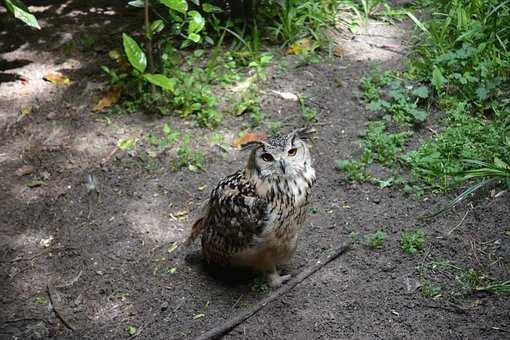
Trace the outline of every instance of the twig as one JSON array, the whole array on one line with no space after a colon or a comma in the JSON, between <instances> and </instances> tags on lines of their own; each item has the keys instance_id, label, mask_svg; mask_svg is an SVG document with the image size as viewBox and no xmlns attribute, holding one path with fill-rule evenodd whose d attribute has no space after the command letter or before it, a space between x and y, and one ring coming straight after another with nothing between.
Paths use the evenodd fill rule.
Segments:
<instances>
[{"instance_id":1,"label":"twig","mask_svg":"<svg viewBox=\"0 0 510 340\"><path fill-rule=\"evenodd\" d=\"M332 254L327 257L323 260L318 261L301 272L292 279L286 284L282 286L267 297L260 301L250 308L240 314L213 328L199 336L194 338L193 340L206 340L219 338L227 333L262 309L270 303L285 294L308 277L312 275L327 264L346 252L350 248L350 244L343 244L334 250Z\"/></svg>"},{"instance_id":2,"label":"twig","mask_svg":"<svg viewBox=\"0 0 510 340\"><path fill-rule=\"evenodd\" d=\"M55 287L58 288L66 288L71 286L75 284L81 276L83 272L83 270L80 270L80 271L76 277L72 279L68 282L64 284Z\"/></svg>"},{"instance_id":3,"label":"twig","mask_svg":"<svg viewBox=\"0 0 510 340\"><path fill-rule=\"evenodd\" d=\"M451 235L454 230L455 230L462 225L465 219L470 211L470 209L468 209L459 223L448 232L447 235Z\"/></svg>"},{"instance_id":4,"label":"twig","mask_svg":"<svg viewBox=\"0 0 510 340\"><path fill-rule=\"evenodd\" d=\"M58 318L59 318L66 327L72 331L75 331L75 328L64 318L63 314L59 309L55 303L55 302L52 284L48 281L47 288L48 296L53 310Z\"/></svg>"},{"instance_id":5,"label":"twig","mask_svg":"<svg viewBox=\"0 0 510 340\"><path fill-rule=\"evenodd\" d=\"M432 308L436 309L440 309L451 312L460 314L464 314L468 311L464 308L460 306L453 303L448 303L448 306L437 305L425 304L421 305L424 307Z\"/></svg>"}]
</instances>

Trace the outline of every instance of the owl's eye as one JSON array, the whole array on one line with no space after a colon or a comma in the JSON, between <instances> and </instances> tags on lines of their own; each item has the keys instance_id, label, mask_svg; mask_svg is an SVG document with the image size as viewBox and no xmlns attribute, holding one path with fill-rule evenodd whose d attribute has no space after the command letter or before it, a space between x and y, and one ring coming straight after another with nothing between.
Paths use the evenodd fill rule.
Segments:
<instances>
[{"instance_id":1,"label":"owl's eye","mask_svg":"<svg viewBox=\"0 0 510 340\"><path fill-rule=\"evenodd\" d=\"M288 150L288 155L292 157L293 156L295 156L297 152L297 148L292 148Z\"/></svg>"},{"instance_id":2,"label":"owl's eye","mask_svg":"<svg viewBox=\"0 0 510 340\"><path fill-rule=\"evenodd\" d=\"M272 162L274 159L272 155L268 153L265 153L261 155L261 157L264 161L268 162Z\"/></svg>"}]
</instances>

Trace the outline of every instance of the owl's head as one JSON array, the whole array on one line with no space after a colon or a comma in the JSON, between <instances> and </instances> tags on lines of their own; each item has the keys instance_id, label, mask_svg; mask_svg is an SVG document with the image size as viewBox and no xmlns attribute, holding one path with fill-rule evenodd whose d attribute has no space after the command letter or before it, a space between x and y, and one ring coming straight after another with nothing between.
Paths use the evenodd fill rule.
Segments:
<instances>
[{"instance_id":1,"label":"owl's head","mask_svg":"<svg viewBox=\"0 0 510 340\"><path fill-rule=\"evenodd\" d=\"M266 141L257 141L249 142L242 147L244 148L252 148L247 167L252 174L264 179L272 176L285 177L292 177L303 173L307 167L311 166L311 159L307 143L314 130L307 128L303 128L294 131L287 135L273 137Z\"/></svg>"}]
</instances>

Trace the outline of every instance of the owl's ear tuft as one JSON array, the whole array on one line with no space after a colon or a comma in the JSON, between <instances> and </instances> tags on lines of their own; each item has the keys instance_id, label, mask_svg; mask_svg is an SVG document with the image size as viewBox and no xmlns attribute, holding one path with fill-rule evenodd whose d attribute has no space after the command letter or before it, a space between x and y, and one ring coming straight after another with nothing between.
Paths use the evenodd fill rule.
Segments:
<instances>
[{"instance_id":1,"label":"owl's ear tuft","mask_svg":"<svg viewBox=\"0 0 510 340\"><path fill-rule=\"evenodd\" d=\"M251 150L252 150L261 146L263 146L263 142L261 141L250 141L246 143L245 143L240 146L240 148L242 151L250 149Z\"/></svg>"},{"instance_id":2,"label":"owl's ear tuft","mask_svg":"<svg viewBox=\"0 0 510 340\"><path fill-rule=\"evenodd\" d=\"M296 136L297 137L302 140L307 141L311 139L312 135L316 133L316 130L313 128L309 127L305 127L296 130L291 133L293 140Z\"/></svg>"}]
</instances>

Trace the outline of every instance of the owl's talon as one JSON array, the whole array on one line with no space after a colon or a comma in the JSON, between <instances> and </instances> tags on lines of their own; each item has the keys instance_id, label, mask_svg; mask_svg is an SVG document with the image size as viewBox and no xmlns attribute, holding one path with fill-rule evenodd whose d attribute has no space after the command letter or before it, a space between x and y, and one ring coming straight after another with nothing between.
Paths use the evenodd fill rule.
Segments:
<instances>
[{"instance_id":1,"label":"owl's talon","mask_svg":"<svg viewBox=\"0 0 510 340\"><path fill-rule=\"evenodd\" d=\"M275 288L280 286L291 278L291 276L290 274L284 275L278 275L280 274L276 271L272 271L268 276L268 280L271 287Z\"/></svg>"}]
</instances>

